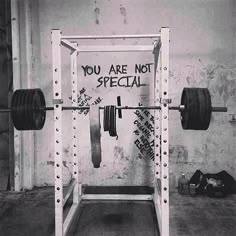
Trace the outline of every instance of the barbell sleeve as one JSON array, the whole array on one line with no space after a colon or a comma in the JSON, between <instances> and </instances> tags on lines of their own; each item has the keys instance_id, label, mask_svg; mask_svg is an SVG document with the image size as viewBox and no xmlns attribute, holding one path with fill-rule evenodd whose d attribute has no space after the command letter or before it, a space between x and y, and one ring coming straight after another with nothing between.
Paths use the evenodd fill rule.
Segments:
<instances>
[{"instance_id":1,"label":"barbell sleeve","mask_svg":"<svg viewBox=\"0 0 236 236\"><path fill-rule=\"evenodd\" d=\"M45 107L46 112L47 111L54 110L54 107Z\"/></svg>"},{"instance_id":2,"label":"barbell sleeve","mask_svg":"<svg viewBox=\"0 0 236 236\"><path fill-rule=\"evenodd\" d=\"M226 107L212 107L212 112L227 112L228 108Z\"/></svg>"}]
</instances>

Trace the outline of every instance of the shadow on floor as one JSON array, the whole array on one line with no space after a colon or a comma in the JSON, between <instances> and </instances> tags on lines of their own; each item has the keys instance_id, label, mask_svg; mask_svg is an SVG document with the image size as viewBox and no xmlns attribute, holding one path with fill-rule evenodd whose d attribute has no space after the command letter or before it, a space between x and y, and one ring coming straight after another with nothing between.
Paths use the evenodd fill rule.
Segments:
<instances>
[{"instance_id":1,"label":"shadow on floor","mask_svg":"<svg viewBox=\"0 0 236 236\"><path fill-rule=\"evenodd\" d=\"M88 202L84 201L81 206L81 210L80 217L75 218L74 227L70 231L70 235L79 235L110 236L118 235L126 236L135 235L141 236L158 235L157 233L153 207L150 202L128 202L118 203L105 201L101 202L92 201ZM170 236L232 236L236 235L236 196L232 195L222 199L214 199L203 196L197 196L193 197L180 195L177 193L170 193ZM0 192L0 236L44 236L51 235L54 231L54 188L37 188L32 191L18 193Z\"/></svg>"}]
</instances>

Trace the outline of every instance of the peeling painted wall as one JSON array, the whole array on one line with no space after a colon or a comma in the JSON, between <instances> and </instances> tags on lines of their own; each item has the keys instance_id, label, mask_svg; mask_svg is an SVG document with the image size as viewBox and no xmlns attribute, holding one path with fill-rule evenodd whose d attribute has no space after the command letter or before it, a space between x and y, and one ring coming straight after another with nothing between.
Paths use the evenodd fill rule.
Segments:
<instances>
[{"instance_id":1,"label":"peeling painted wall","mask_svg":"<svg viewBox=\"0 0 236 236\"><path fill-rule=\"evenodd\" d=\"M105 0L86 1L78 0L63 1L59 0L32 0L33 11L34 15L33 21L34 29L33 33L34 69L33 73L37 75L34 81L35 87L41 87L45 93L47 104L52 104L52 100L51 29L58 28L66 35L142 34L149 33L157 33L162 26L169 26L171 31L170 60L170 95L174 105L179 105L182 87L208 87L212 95L213 105L227 105L230 113L236 113L235 106L236 95L235 58L235 26L236 20L235 1L231 0L188 0L168 1L152 0L121 0L117 1ZM133 132L138 128L136 120L140 119L140 114L135 114L134 111L123 111L124 118L118 121L118 140L110 137L102 132L102 148L103 160L101 169L93 169L90 158L88 115L81 114L78 126L82 128L79 132L80 139L79 148L83 171L83 182L89 184L114 185L149 185L152 181L152 166L153 162L146 152L142 154L135 144L138 134ZM171 189L175 188L179 175L183 171L189 178L197 168L205 172L215 172L225 170L236 178L235 159L236 124L229 121L229 116L225 114L213 114L211 125L208 131L183 131L180 124L180 118L178 112L171 112L170 119L170 177ZM100 105L116 104L116 96L121 95L123 104L128 105L136 105L140 103L150 106L153 102L152 86L153 88L152 72L139 73L141 82L147 86L135 86L131 88L104 86L99 86L98 79L102 76L107 76L111 65L127 65L127 75L134 76L135 64L144 64L151 63L153 59L151 54L142 54L95 53L87 55L81 54L78 61L79 85L79 91L87 90L78 95L80 101L85 100L90 104L99 98ZM35 155L36 186L52 185L54 172L53 165L53 144L52 113L48 112L45 128L34 135L36 144ZM65 112L64 131L65 140L63 148L64 158L64 170L65 184L71 179L71 167L70 114ZM65 105L70 103L70 69L68 52L63 49L63 88ZM101 66L100 74L85 75L82 66ZM103 44L114 45L119 44L117 40L97 42L86 42L86 44ZM124 40L122 44L134 44L150 43L150 41L132 40ZM151 115L141 114L151 124ZM122 77L121 74L112 76ZM151 143L152 137L148 139Z\"/></svg>"}]
</instances>

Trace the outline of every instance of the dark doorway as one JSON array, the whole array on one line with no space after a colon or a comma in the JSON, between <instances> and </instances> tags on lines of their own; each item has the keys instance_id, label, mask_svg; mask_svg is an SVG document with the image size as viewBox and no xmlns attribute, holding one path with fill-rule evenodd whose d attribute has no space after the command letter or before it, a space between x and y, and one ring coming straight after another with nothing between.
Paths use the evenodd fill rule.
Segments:
<instances>
[{"instance_id":1,"label":"dark doorway","mask_svg":"<svg viewBox=\"0 0 236 236\"><path fill-rule=\"evenodd\" d=\"M11 98L12 92L12 51L11 28L11 9L10 0L1 0L0 3L0 108L5 108L9 107L9 102ZM0 113L0 190L9 190L13 188L14 182L14 168L13 154L13 129L11 125L9 113Z\"/></svg>"}]
</instances>

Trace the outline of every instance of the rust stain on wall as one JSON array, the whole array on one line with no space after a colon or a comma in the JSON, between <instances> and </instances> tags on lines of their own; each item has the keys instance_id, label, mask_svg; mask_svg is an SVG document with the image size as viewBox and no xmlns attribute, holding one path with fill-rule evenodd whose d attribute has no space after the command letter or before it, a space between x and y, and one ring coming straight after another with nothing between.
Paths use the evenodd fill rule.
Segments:
<instances>
[{"instance_id":1,"label":"rust stain on wall","mask_svg":"<svg viewBox=\"0 0 236 236\"><path fill-rule=\"evenodd\" d=\"M236 137L236 129L234 127L233 130L233 137Z\"/></svg>"},{"instance_id":2,"label":"rust stain on wall","mask_svg":"<svg viewBox=\"0 0 236 236\"><path fill-rule=\"evenodd\" d=\"M229 73L230 73L229 71L225 71L221 73L220 73L218 82L217 86L220 97L221 96L225 104L230 98L230 97L235 95L236 93L236 80L229 77L231 77Z\"/></svg>"},{"instance_id":3,"label":"rust stain on wall","mask_svg":"<svg viewBox=\"0 0 236 236\"><path fill-rule=\"evenodd\" d=\"M192 77L188 76L186 78L187 83L190 84L191 78Z\"/></svg>"},{"instance_id":4,"label":"rust stain on wall","mask_svg":"<svg viewBox=\"0 0 236 236\"><path fill-rule=\"evenodd\" d=\"M188 160L188 151L186 147L181 145L177 145L173 146L170 146L170 147L169 151L170 155L171 158L175 158L177 163L180 162L187 162Z\"/></svg>"},{"instance_id":5,"label":"rust stain on wall","mask_svg":"<svg viewBox=\"0 0 236 236\"><path fill-rule=\"evenodd\" d=\"M115 158L118 159L116 158L123 159L124 159L124 151L122 147L116 146L114 148L114 152L113 150Z\"/></svg>"},{"instance_id":6,"label":"rust stain on wall","mask_svg":"<svg viewBox=\"0 0 236 236\"><path fill-rule=\"evenodd\" d=\"M94 11L95 13L95 23L98 24L99 24L99 20L100 10L97 6Z\"/></svg>"},{"instance_id":7,"label":"rust stain on wall","mask_svg":"<svg viewBox=\"0 0 236 236\"><path fill-rule=\"evenodd\" d=\"M123 23L126 24L127 24L127 17L126 10L121 4L120 8L120 12L123 17Z\"/></svg>"},{"instance_id":8,"label":"rust stain on wall","mask_svg":"<svg viewBox=\"0 0 236 236\"><path fill-rule=\"evenodd\" d=\"M207 155L208 147L208 145L207 144L203 144L203 145L200 149L198 148L194 148L194 154L197 156L203 156L203 157Z\"/></svg>"},{"instance_id":9,"label":"rust stain on wall","mask_svg":"<svg viewBox=\"0 0 236 236\"><path fill-rule=\"evenodd\" d=\"M68 148L64 148L63 151L65 154L69 153L69 151L70 147L66 147Z\"/></svg>"},{"instance_id":10,"label":"rust stain on wall","mask_svg":"<svg viewBox=\"0 0 236 236\"><path fill-rule=\"evenodd\" d=\"M54 166L54 161L47 161L47 165L51 165Z\"/></svg>"},{"instance_id":11,"label":"rust stain on wall","mask_svg":"<svg viewBox=\"0 0 236 236\"><path fill-rule=\"evenodd\" d=\"M54 163L56 162L52 161L47 161L47 165L55 166L54 165ZM63 166L67 168L68 168L67 163L66 161L63 161Z\"/></svg>"}]
</instances>

